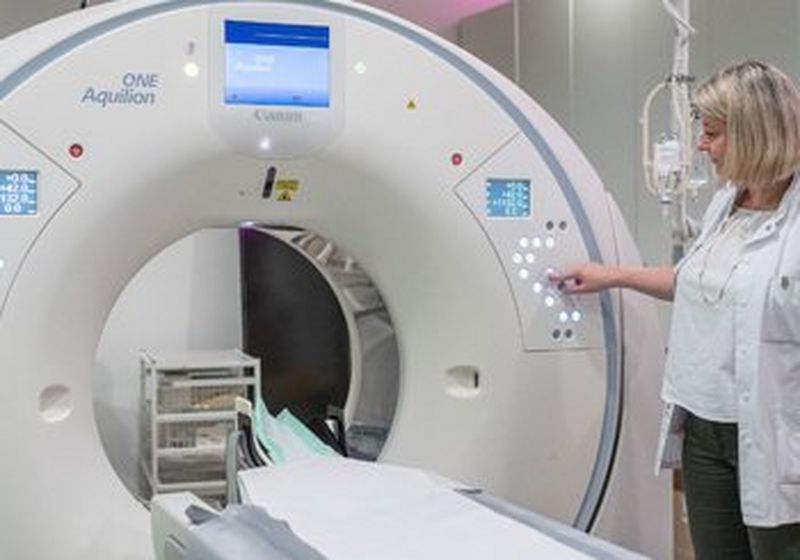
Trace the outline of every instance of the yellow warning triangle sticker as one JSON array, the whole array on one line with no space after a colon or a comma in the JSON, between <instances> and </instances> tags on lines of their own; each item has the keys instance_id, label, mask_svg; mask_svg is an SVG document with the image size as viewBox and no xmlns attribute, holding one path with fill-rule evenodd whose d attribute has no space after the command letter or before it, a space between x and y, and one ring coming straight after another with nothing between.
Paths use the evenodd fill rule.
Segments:
<instances>
[{"instance_id":1,"label":"yellow warning triangle sticker","mask_svg":"<svg viewBox=\"0 0 800 560\"><path fill-rule=\"evenodd\" d=\"M292 201L292 195L290 191L282 191L277 198L278 201Z\"/></svg>"},{"instance_id":2,"label":"yellow warning triangle sticker","mask_svg":"<svg viewBox=\"0 0 800 560\"><path fill-rule=\"evenodd\" d=\"M416 102L412 99L408 101L407 105L407 109L411 110L415 110L417 107L417 106Z\"/></svg>"}]
</instances>

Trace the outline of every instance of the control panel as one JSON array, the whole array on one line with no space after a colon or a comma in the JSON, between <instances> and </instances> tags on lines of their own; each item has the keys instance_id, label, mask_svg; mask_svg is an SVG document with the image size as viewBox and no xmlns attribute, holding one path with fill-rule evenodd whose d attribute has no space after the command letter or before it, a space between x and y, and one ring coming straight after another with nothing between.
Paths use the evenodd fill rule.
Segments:
<instances>
[{"instance_id":1,"label":"control panel","mask_svg":"<svg viewBox=\"0 0 800 560\"><path fill-rule=\"evenodd\" d=\"M599 298L594 295L575 296L565 293L550 278L552 274L576 263L589 260L579 226L567 201L547 164L526 138L520 135L456 188L456 193L469 208L489 238L500 261L513 293L522 330L525 350L551 350L569 348L595 348L604 346Z\"/></svg>"},{"instance_id":2,"label":"control panel","mask_svg":"<svg viewBox=\"0 0 800 560\"><path fill-rule=\"evenodd\" d=\"M75 180L0 121L0 316L3 311L13 280L29 249L52 215L79 185Z\"/></svg>"}]
</instances>

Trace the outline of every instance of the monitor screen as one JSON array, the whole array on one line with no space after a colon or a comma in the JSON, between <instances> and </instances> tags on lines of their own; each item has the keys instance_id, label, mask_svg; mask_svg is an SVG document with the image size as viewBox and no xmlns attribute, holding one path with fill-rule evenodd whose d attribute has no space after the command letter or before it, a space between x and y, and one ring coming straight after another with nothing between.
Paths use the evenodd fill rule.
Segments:
<instances>
[{"instance_id":1,"label":"monitor screen","mask_svg":"<svg viewBox=\"0 0 800 560\"><path fill-rule=\"evenodd\" d=\"M38 211L38 172L27 170L0 170L0 216L19 216L36 215Z\"/></svg>"},{"instance_id":2,"label":"monitor screen","mask_svg":"<svg viewBox=\"0 0 800 560\"><path fill-rule=\"evenodd\" d=\"M325 26L318 26L227 20L225 26L225 104L315 107L330 107L330 29Z\"/></svg>"},{"instance_id":3,"label":"monitor screen","mask_svg":"<svg viewBox=\"0 0 800 560\"><path fill-rule=\"evenodd\" d=\"M487 218L528 218L531 214L531 205L530 180L524 179L487 179L485 185L486 192Z\"/></svg>"}]
</instances>

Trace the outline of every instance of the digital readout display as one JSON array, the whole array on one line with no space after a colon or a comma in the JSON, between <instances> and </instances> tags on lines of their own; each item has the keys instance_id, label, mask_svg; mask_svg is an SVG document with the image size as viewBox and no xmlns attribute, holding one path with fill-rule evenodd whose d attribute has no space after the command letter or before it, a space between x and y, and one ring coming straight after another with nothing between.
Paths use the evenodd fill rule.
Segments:
<instances>
[{"instance_id":1,"label":"digital readout display","mask_svg":"<svg viewBox=\"0 0 800 560\"><path fill-rule=\"evenodd\" d=\"M0 216L23 216L36 215L38 211L38 172L26 170L0 170Z\"/></svg>"},{"instance_id":2,"label":"digital readout display","mask_svg":"<svg viewBox=\"0 0 800 560\"><path fill-rule=\"evenodd\" d=\"M514 219L529 218L531 214L531 181L526 179L487 179L485 185L487 214L487 218L507 218Z\"/></svg>"}]
</instances>

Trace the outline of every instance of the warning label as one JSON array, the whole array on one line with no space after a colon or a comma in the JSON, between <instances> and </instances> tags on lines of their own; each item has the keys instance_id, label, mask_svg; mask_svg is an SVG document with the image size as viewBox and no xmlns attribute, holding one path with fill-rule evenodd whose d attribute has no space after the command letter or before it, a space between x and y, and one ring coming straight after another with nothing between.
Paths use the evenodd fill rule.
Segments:
<instances>
[{"instance_id":1,"label":"warning label","mask_svg":"<svg viewBox=\"0 0 800 560\"><path fill-rule=\"evenodd\" d=\"M297 180L278 180L275 185L276 197L275 197L277 201L290 202L294 199L300 188L300 182Z\"/></svg>"}]
</instances>

